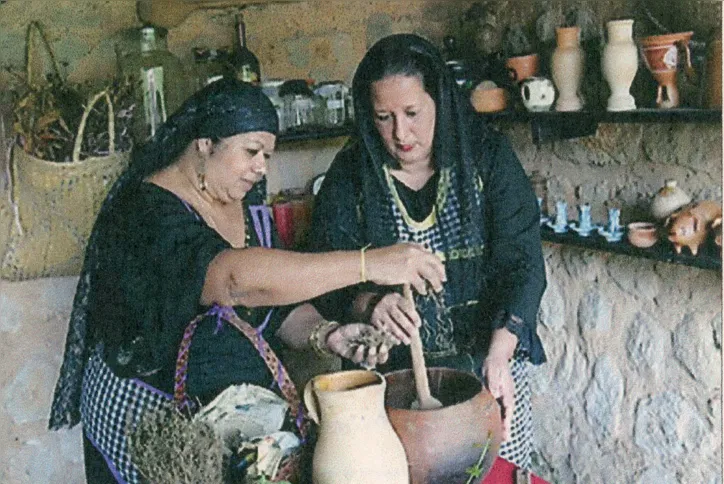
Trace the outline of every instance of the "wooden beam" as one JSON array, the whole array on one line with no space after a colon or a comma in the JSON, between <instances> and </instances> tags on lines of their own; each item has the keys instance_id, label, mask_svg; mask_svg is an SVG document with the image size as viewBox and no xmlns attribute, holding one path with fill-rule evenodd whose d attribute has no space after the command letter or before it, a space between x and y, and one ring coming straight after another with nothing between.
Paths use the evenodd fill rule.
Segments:
<instances>
[{"instance_id":1,"label":"wooden beam","mask_svg":"<svg viewBox=\"0 0 724 484\"><path fill-rule=\"evenodd\" d=\"M165 28L175 27L184 21L189 14L198 9L223 8L260 4L283 3L298 3L305 0L137 0L137 9L138 15L142 22Z\"/></svg>"}]
</instances>

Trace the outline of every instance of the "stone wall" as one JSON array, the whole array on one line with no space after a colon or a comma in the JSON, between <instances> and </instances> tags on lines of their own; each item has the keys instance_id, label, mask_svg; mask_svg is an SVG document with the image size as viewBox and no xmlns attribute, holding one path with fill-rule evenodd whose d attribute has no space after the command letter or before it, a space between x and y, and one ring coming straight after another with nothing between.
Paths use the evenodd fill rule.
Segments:
<instances>
[{"instance_id":1,"label":"stone wall","mask_svg":"<svg viewBox=\"0 0 724 484\"><path fill-rule=\"evenodd\" d=\"M721 273L545 243L546 264L549 283L539 315L540 331L550 361L535 370L533 407L540 473L559 482L596 483L721 483L721 336L722 326ZM602 125L596 137L557 142L537 148L527 141L525 127L515 125L507 130L527 171L537 170L549 178L549 196L575 203L577 188L583 186L594 209L596 222L604 222L603 203L614 199L621 206L623 223L644 218L647 199L669 177L677 178L695 199L721 199L721 136L720 125Z\"/></svg>"},{"instance_id":2,"label":"stone wall","mask_svg":"<svg viewBox=\"0 0 724 484\"><path fill-rule=\"evenodd\" d=\"M721 275L715 272L545 243L549 284L540 313L540 330L550 361L534 371L534 408L538 474L559 483L721 483ZM547 178L551 199L564 198L574 207L580 194L593 204L595 219L602 221L604 201L620 204L624 223L645 217L649 197L668 178L675 178L694 198L722 199L721 125L697 124L601 125L596 136L535 147L525 124L503 125L528 173L537 170ZM11 283L0 281L0 347L2 351L0 432L0 482L65 483L82 481L82 460L79 428L58 433L45 431L47 413L60 360L75 282L73 277ZM248 7L249 45L258 54L266 77L305 77L350 80L354 68L369 44L389 32L416 31L439 43L443 35L457 29L460 15L473 2L452 0L375 0L354 2L310 0L299 4ZM18 69L23 63L24 26L32 19L43 19L56 52L71 80L106 78L115 68L114 45L130 45L138 25L134 0L56 0L51 14L46 0L10 0L0 5L0 43L3 47L1 63ZM284 145L275 156L269 169L270 189L300 186L326 168L344 139ZM197 11L168 34L169 48L187 62L192 47L230 45L234 31L228 11ZM636 6L649 5L654 13L680 23L684 17L703 31L720 22L720 7L704 0L684 3L620 0L608 2L584 2L603 20L629 14ZM509 0L504 21L530 22L545 4L567 5L563 2ZM0 205L0 231L7 227L9 213L3 192ZM660 5L682 6L678 17ZM11 79L0 71L0 91Z\"/></svg>"}]
</instances>

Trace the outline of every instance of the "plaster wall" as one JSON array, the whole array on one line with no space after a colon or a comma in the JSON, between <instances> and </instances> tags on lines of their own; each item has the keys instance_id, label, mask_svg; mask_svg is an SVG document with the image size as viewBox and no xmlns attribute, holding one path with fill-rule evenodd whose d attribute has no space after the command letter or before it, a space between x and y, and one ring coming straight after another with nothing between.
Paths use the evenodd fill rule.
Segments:
<instances>
[{"instance_id":1,"label":"plaster wall","mask_svg":"<svg viewBox=\"0 0 724 484\"><path fill-rule=\"evenodd\" d=\"M721 275L715 272L548 244L544 245L549 282L539 317L550 362L534 371L534 403L538 474L559 483L721 483ZM581 197L593 203L595 219L602 222L604 201L621 205L624 223L645 216L647 200L666 178L674 178L695 198L721 199L721 125L601 125L596 136L535 147L525 124L503 125L528 173L537 170L548 179L549 199L564 198L573 207ZM4 358L0 373L0 482L82 482L82 460L79 431L47 432L45 423L62 350L76 278L70 277L11 283L0 280L0 348ZM261 59L264 77L307 77L348 81L368 45L389 32L416 31L439 43L443 35L457 29L457 19L472 2L451 0L335 1L248 7L249 45ZM31 19L42 19L58 56L71 79L82 80L107 77L115 68L114 45L131 45L133 28L138 27L134 0L56 0L50 12L47 0L9 0L0 6L0 64L17 68L23 64L24 27ZM344 139L282 145L269 168L270 190L302 186L311 176L324 171ZM228 11L196 11L168 34L169 49L188 63L192 47L230 45L234 30ZM703 31L721 21L707 9L712 2L651 2L640 0L587 3L604 20L629 14L636 5L646 4L661 12L660 3L679 8L680 15L665 14L674 23L686 18ZM530 22L545 2L510 1L505 19ZM4 192L0 206L0 229L7 227L9 213ZM0 72L0 89L11 84L11 78Z\"/></svg>"}]
</instances>

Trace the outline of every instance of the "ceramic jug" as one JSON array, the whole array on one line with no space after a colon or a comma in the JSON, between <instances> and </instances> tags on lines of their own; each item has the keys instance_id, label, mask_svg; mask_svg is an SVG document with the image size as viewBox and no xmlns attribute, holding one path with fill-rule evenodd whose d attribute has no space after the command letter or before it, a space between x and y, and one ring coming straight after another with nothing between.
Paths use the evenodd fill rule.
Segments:
<instances>
[{"instance_id":1,"label":"ceramic jug","mask_svg":"<svg viewBox=\"0 0 724 484\"><path fill-rule=\"evenodd\" d=\"M542 77L529 77L521 83L521 96L523 103L527 110L535 112L538 111L548 111L553 103L555 98L555 90L553 84L549 79Z\"/></svg>"},{"instance_id":2,"label":"ceramic jug","mask_svg":"<svg viewBox=\"0 0 724 484\"><path fill-rule=\"evenodd\" d=\"M373 371L353 370L319 375L310 380L305 387L304 399L310 418L319 425L318 439L315 446L313 460L313 484L381 484L409 484L408 462L401 442L390 423L384 407L384 398L386 382L382 375Z\"/></svg>"},{"instance_id":3,"label":"ceramic jug","mask_svg":"<svg viewBox=\"0 0 724 484\"><path fill-rule=\"evenodd\" d=\"M608 41L604 48L602 59L602 71L611 91L607 104L607 111L624 111L636 109L635 98L630 94L629 90L636 74L638 67L638 58L637 49L632 37L633 25L632 19L608 21L607 25Z\"/></svg>"},{"instance_id":4,"label":"ceramic jug","mask_svg":"<svg viewBox=\"0 0 724 484\"><path fill-rule=\"evenodd\" d=\"M561 27L556 29L556 39L557 45L553 53L551 61L551 72L554 83L559 93L555 107L556 111L577 111L582 109L583 102L579 94L584 65L584 55L580 45L580 27Z\"/></svg>"}]
</instances>

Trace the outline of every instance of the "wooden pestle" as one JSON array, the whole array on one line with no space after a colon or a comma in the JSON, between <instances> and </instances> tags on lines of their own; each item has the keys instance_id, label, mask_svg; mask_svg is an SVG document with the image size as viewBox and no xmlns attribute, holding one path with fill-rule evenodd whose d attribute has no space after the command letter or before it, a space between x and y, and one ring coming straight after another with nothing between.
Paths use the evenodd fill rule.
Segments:
<instances>
[{"instance_id":1,"label":"wooden pestle","mask_svg":"<svg viewBox=\"0 0 724 484\"><path fill-rule=\"evenodd\" d=\"M417 395L417 399L412 402L411 409L429 410L443 407L442 402L432 396L430 392L428 378L419 329L418 327L411 336L410 348ZM410 287L408 284L403 286L403 296L414 308L414 301Z\"/></svg>"}]
</instances>

